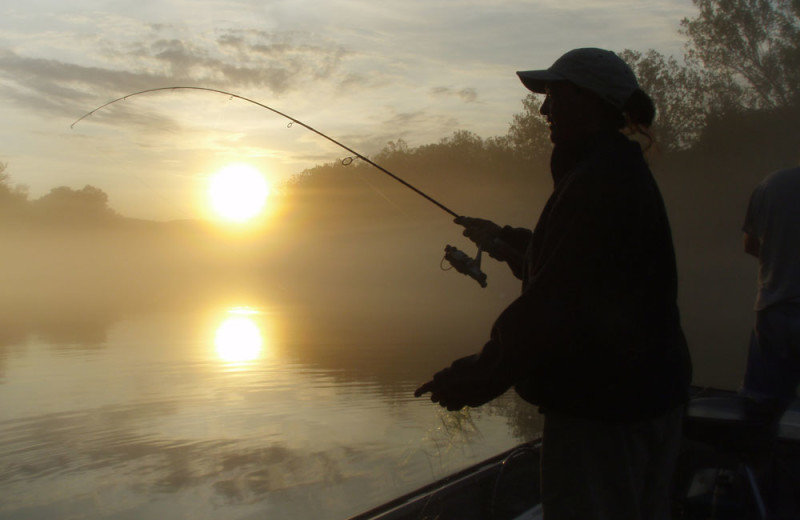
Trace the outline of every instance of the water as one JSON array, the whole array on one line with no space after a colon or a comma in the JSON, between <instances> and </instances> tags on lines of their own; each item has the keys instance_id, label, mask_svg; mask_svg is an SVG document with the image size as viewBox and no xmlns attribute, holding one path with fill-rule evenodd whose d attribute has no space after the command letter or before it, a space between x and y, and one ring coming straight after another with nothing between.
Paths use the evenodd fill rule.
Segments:
<instances>
[{"instance_id":1,"label":"water","mask_svg":"<svg viewBox=\"0 0 800 520\"><path fill-rule=\"evenodd\" d=\"M325 313L289 305L244 301L101 317L73 322L66 318L3 336L0 354L0 519L142 519L146 518L239 519L344 519L512 446L535 433L536 415L510 394L481 409L448 414L424 399L413 399L413 389L459 349L443 340L451 333L426 334L395 322L377 323L370 314L344 323L333 311Z\"/></svg>"}]
</instances>

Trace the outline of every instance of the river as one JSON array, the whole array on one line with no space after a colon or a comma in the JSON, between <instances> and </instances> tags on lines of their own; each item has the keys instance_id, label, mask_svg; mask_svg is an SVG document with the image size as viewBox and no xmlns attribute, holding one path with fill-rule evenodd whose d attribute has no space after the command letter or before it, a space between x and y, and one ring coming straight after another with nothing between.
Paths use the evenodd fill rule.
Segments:
<instances>
[{"instance_id":1,"label":"river","mask_svg":"<svg viewBox=\"0 0 800 520\"><path fill-rule=\"evenodd\" d=\"M0 519L256 519L344 519L507 448L536 433L536 414L509 394L488 407L456 413L445 413L425 399L413 399L412 392L436 364L451 358L457 347L442 343L446 333L425 335L410 328L372 323L374 334L354 334L352 324L336 317L336 312L320 312L261 300L202 304L95 318L88 312L65 313L81 319L57 319L4 336L0 351ZM370 316L359 316L358 322L369 323ZM420 363L426 352L434 361Z\"/></svg>"}]
</instances>

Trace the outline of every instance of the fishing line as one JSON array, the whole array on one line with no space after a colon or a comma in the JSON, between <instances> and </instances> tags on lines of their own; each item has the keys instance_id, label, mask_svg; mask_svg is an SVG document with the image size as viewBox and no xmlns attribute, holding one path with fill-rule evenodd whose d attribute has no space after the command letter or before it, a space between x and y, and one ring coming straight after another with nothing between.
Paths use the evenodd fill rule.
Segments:
<instances>
[{"instance_id":1,"label":"fishing line","mask_svg":"<svg viewBox=\"0 0 800 520\"><path fill-rule=\"evenodd\" d=\"M297 124L335 144L353 155L342 160L342 164L346 166L352 162L353 158L357 158L369 164L426 199L454 217L458 217L459 215L438 201L414 186L368 158L333 138L297 119L267 105L246 97L233 93L213 88L190 86L173 86L148 89L132 93L110 101L86 113L71 124L70 129L81 121L91 116L95 113L111 105L135 96L161 91L172 90L192 90L203 91L221 94L227 96L231 99L236 98L259 106L289 120L287 127L291 128L292 124Z\"/></svg>"}]
</instances>

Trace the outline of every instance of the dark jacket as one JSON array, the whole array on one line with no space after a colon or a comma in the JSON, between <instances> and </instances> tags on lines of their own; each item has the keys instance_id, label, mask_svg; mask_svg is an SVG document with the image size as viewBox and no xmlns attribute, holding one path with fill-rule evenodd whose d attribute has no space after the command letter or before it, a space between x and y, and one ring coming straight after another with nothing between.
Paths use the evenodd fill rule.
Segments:
<instances>
[{"instance_id":1,"label":"dark jacket","mask_svg":"<svg viewBox=\"0 0 800 520\"><path fill-rule=\"evenodd\" d=\"M472 362L490 377L484 388L487 397L494 397L512 385L523 399L540 406L545 413L549 410L595 419L634 420L650 418L686 402L691 375L691 364L678 313L676 263L669 224L662 198L638 144L617 132L608 132L569 148L556 146L551 165L555 189L544 208L534 232L504 227L504 240L517 247L526 247L523 265L511 265L513 272L523 279L522 294L502 312L494 324L489 342Z\"/></svg>"}]
</instances>

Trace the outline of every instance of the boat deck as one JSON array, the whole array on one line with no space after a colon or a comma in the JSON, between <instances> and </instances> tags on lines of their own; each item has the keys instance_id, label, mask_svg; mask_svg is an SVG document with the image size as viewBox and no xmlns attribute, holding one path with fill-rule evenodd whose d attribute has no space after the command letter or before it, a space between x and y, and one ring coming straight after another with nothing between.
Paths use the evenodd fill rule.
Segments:
<instances>
[{"instance_id":1,"label":"boat deck","mask_svg":"<svg viewBox=\"0 0 800 520\"><path fill-rule=\"evenodd\" d=\"M756 469L740 446L748 432L744 425L741 408L736 394L730 391L707 388L696 389L687 416L687 431L675 475L673 518L677 520L784 520L800 518L800 401L796 401L782 418L772 462L756 484ZM523 444L489 459L352 518L349 520L542 520L542 514L538 492L540 441ZM698 441L698 426L702 439Z\"/></svg>"}]
</instances>

